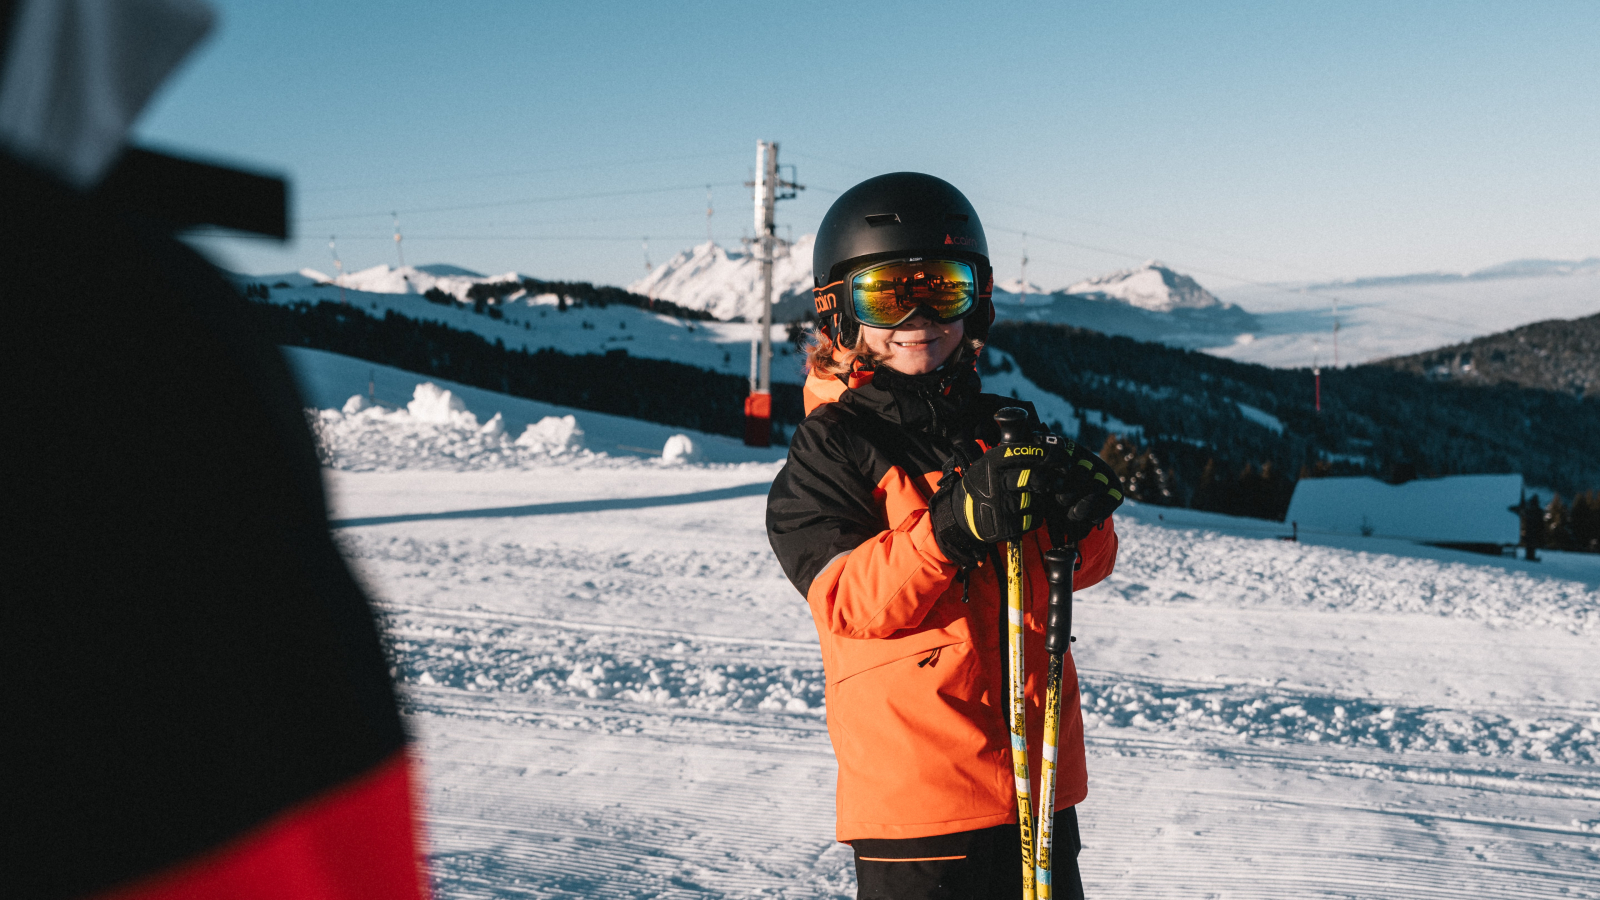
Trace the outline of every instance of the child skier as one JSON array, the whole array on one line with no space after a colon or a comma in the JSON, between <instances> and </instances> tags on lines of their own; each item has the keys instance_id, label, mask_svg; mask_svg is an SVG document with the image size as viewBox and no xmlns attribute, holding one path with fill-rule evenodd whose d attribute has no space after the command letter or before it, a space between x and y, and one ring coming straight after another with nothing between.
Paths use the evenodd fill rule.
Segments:
<instances>
[{"instance_id":1,"label":"child skier","mask_svg":"<svg viewBox=\"0 0 1600 900\"><path fill-rule=\"evenodd\" d=\"M787 463L772 485L767 510L768 538L788 578L807 597L819 635L825 671L828 727L838 763L836 839L853 845L860 898L1019 898L1022 892L1022 862L1007 708L1006 567L995 563L1007 542L1021 542L1024 566L1026 688L1033 797L1038 796L1044 670L1045 550L1076 541L1078 587L1094 584L1111 572L1117 544L1109 516L1122 500L1118 478L1098 457L1066 439L1045 435L1030 404L980 392L976 360L992 319L992 271L979 218L962 193L940 179L914 172L872 177L838 197L820 225L813 260L818 327L804 392L808 416L793 434ZM1087 792L1076 674L1069 655L1065 658L1058 787L1055 803L1054 897L1081 898L1075 806ZM1015 405L1027 410L1031 445L1025 454L1000 444L995 412Z\"/></svg>"}]
</instances>

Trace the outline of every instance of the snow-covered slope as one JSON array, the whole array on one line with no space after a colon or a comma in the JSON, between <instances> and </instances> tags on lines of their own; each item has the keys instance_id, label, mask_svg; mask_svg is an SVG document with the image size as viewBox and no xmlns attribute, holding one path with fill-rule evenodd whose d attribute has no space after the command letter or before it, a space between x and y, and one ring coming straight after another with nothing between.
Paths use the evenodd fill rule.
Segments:
<instances>
[{"instance_id":1,"label":"snow-covered slope","mask_svg":"<svg viewBox=\"0 0 1600 900\"><path fill-rule=\"evenodd\" d=\"M1545 564L1483 557L1375 538L1321 536L1286 543L1280 524L1129 504L1118 516L1121 556L1109 581L1078 592L1075 625L1090 778L1081 862L1090 895L1101 898L1282 897L1436 900L1594 898L1600 788L1600 679L1591 661L1600 611L1600 558L1547 554ZM676 465L572 453L531 455L519 466L482 472L447 460L367 473L335 460L326 475L341 548L375 596L424 773L432 876L440 897L854 897L850 848L833 842L834 765L825 728L824 680L811 616L767 548L762 511L775 463ZM517 400L468 399L479 420ZM436 401L421 417L452 412Z\"/></svg>"},{"instance_id":2,"label":"snow-covered slope","mask_svg":"<svg viewBox=\"0 0 1600 900\"><path fill-rule=\"evenodd\" d=\"M760 316L761 274L759 260L753 253L727 250L711 241L678 254L644 278L629 285L627 290L657 299L665 299L688 309L705 310L722 320L757 321ZM791 247L779 250L773 266L774 322L786 322L813 309L811 267L814 236L808 235L795 241Z\"/></svg>"},{"instance_id":3,"label":"snow-covered slope","mask_svg":"<svg viewBox=\"0 0 1600 900\"><path fill-rule=\"evenodd\" d=\"M1062 293L1083 295L1102 294L1122 301L1136 308L1162 313L1180 309L1202 310L1220 306L1222 302L1191 277L1174 271L1154 260L1149 260L1139 267L1120 271L1078 282L1066 288Z\"/></svg>"},{"instance_id":4,"label":"snow-covered slope","mask_svg":"<svg viewBox=\"0 0 1600 900\"><path fill-rule=\"evenodd\" d=\"M679 362L722 373L744 375L749 372L750 344L759 329L757 324L685 320L617 304L604 307L560 307L554 295L511 294L499 308L501 319L475 313L470 306L434 304L416 292L373 292L318 283L308 276L234 276L238 284L268 284L268 302L284 304L330 302L345 302L379 319L389 310L422 321L436 322L531 352L548 347L568 354L602 353L622 350L634 356ZM773 326L774 363L771 376L778 383L802 383L801 357L788 340L785 326ZM446 285L461 277L448 293L459 288L463 297L470 276L448 276L434 280L433 285ZM394 283L374 276L380 286ZM475 281L505 280L505 276ZM274 288L272 284L286 284L290 287Z\"/></svg>"}]
</instances>

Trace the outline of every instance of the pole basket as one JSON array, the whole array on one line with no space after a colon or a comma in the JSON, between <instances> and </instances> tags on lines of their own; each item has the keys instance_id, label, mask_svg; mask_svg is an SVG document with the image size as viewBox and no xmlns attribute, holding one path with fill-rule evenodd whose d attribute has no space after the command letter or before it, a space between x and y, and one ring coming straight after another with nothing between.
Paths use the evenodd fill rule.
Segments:
<instances>
[{"instance_id":1,"label":"pole basket","mask_svg":"<svg viewBox=\"0 0 1600 900\"><path fill-rule=\"evenodd\" d=\"M745 445L755 447L767 447L771 445L772 428L771 423L771 392L756 391L748 395L744 403L745 421L745 432L744 441Z\"/></svg>"}]
</instances>

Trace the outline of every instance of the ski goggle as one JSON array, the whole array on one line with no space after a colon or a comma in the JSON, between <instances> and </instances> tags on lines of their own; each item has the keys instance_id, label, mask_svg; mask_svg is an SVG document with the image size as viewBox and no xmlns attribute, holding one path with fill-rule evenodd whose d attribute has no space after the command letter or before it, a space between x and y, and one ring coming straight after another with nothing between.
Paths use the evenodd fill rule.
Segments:
<instances>
[{"instance_id":1,"label":"ski goggle","mask_svg":"<svg viewBox=\"0 0 1600 900\"><path fill-rule=\"evenodd\" d=\"M978 298L977 276L973 264L964 261L945 259L915 258L877 264L852 274L849 281L853 310L857 321L864 326L886 328L897 326L921 310L930 318L942 324L962 318L974 311Z\"/></svg>"}]
</instances>

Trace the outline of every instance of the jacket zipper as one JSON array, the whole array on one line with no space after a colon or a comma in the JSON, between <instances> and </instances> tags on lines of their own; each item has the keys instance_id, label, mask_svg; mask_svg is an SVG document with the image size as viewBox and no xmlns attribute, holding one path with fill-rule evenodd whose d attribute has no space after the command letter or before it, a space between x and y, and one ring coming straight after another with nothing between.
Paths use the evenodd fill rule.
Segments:
<instances>
[{"instance_id":1,"label":"jacket zipper","mask_svg":"<svg viewBox=\"0 0 1600 900\"><path fill-rule=\"evenodd\" d=\"M928 656L918 662L918 668L922 668L926 666L932 666L936 667L938 659L942 651L942 647L932 649Z\"/></svg>"}]
</instances>

